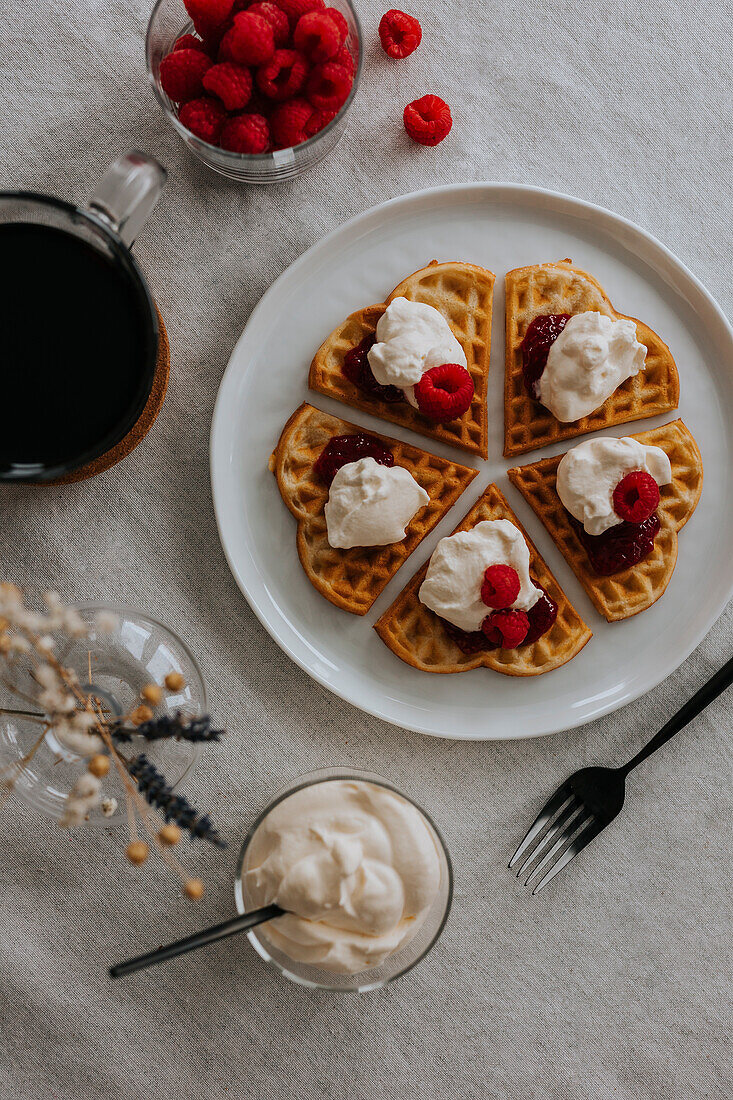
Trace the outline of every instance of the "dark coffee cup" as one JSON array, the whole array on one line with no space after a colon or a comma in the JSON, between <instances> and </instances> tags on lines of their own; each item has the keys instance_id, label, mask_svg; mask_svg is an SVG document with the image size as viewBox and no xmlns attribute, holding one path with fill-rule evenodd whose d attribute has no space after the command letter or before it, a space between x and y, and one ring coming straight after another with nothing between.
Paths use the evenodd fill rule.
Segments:
<instances>
[{"instance_id":1,"label":"dark coffee cup","mask_svg":"<svg viewBox=\"0 0 733 1100\"><path fill-rule=\"evenodd\" d=\"M118 445L138 421L152 391L157 361L159 334L157 311L145 280L130 251L134 238L156 203L167 174L155 160L139 152L131 152L112 163L86 207L80 208L52 197L26 192L0 192L0 260L7 278L3 306L4 361L3 394L7 422L0 436L0 481L54 481L92 463Z\"/></svg>"}]
</instances>

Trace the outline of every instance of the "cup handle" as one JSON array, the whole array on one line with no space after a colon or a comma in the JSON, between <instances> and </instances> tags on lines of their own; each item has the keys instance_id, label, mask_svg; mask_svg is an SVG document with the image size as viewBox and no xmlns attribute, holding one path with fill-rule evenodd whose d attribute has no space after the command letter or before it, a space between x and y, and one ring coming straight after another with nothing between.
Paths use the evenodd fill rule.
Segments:
<instances>
[{"instance_id":1,"label":"cup handle","mask_svg":"<svg viewBox=\"0 0 733 1100\"><path fill-rule=\"evenodd\" d=\"M167 177L167 171L154 158L138 150L133 150L123 155L113 162L99 181L88 203L90 210L105 222L122 240L128 247L132 245L138 233L156 205Z\"/></svg>"}]
</instances>

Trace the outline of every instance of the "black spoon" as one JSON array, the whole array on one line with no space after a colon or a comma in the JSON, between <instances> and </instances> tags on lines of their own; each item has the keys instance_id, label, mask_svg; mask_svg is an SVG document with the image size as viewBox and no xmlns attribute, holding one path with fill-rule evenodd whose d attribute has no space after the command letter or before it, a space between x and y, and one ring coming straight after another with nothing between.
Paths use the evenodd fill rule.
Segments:
<instances>
[{"instance_id":1,"label":"black spoon","mask_svg":"<svg viewBox=\"0 0 733 1100\"><path fill-rule=\"evenodd\" d=\"M193 951L224 938L245 931L267 921L283 915L285 911L275 904L246 913L150 952L127 960L109 968L110 978L117 978L165 961L171 958Z\"/></svg>"}]
</instances>

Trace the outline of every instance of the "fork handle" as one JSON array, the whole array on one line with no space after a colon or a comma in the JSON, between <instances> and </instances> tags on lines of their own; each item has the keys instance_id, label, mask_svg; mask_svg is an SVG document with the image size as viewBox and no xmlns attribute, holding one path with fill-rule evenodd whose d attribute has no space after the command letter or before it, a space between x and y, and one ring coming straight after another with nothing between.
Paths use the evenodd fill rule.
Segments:
<instances>
[{"instance_id":1,"label":"fork handle","mask_svg":"<svg viewBox=\"0 0 733 1100\"><path fill-rule=\"evenodd\" d=\"M667 722L645 747L640 750L628 763L617 770L625 777L637 766L668 741L678 732L696 717L733 682L733 656L720 670L697 691Z\"/></svg>"}]
</instances>

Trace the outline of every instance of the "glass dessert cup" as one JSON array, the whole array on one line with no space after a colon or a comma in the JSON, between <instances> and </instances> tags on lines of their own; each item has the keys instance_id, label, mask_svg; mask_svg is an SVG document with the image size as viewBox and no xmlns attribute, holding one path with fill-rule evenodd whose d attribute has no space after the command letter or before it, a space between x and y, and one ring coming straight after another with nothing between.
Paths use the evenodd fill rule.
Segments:
<instances>
[{"instance_id":1,"label":"glass dessert cup","mask_svg":"<svg viewBox=\"0 0 733 1100\"><path fill-rule=\"evenodd\" d=\"M187 645L162 624L145 613L122 606L95 604L78 607L81 619L91 627L87 636L70 641L56 653L61 663L77 672L82 689L96 695L106 709L116 715L129 713L140 701L140 689L151 681L162 685L167 673L181 673L185 685L180 691L166 692L155 712L158 717L180 711L192 716L206 712L206 689L198 666ZM64 812L68 792L84 770L84 759L60 744L51 730L31 759L18 773L13 783L13 794L52 819L59 820ZM174 787L193 769L202 746L197 743L168 739L149 742L135 737L131 743L120 747L127 757L143 751ZM39 729L38 723L20 715L0 714L0 771L10 775L13 763L21 760L37 740ZM117 799L116 813L105 816L99 806L91 810L85 827L109 827L124 819L125 799L123 784L113 766L104 782L104 797ZM93 625L98 612L110 612L116 619L116 629L102 633ZM7 701L8 708L21 706L17 701Z\"/></svg>"},{"instance_id":2,"label":"glass dessert cup","mask_svg":"<svg viewBox=\"0 0 733 1100\"><path fill-rule=\"evenodd\" d=\"M451 907L453 888L453 876L450 856L444 840L434 821L422 807L388 780L371 772L347 768L328 767L301 775L277 793L255 820L244 841L239 856L235 881L235 900L238 912L242 914L254 908L247 897L244 876L248 848L260 825L275 807L296 792L315 785L340 780L359 781L383 787L402 798L419 812L434 841L440 865L440 887L415 935L397 951L378 965L354 974L335 973L292 959L268 940L260 925L247 933L250 943L260 956L294 983L310 988L338 992L362 992L383 987L408 971L425 957L433 948L445 927Z\"/></svg>"},{"instance_id":3,"label":"glass dessert cup","mask_svg":"<svg viewBox=\"0 0 733 1100\"><path fill-rule=\"evenodd\" d=\"M353 84L347 99L334 119L322 130L306 141L294 147L257 155L232 152L209 144L196 137L179 122L175 106L161 87L159 73L161 61L171 50L178 37L194 29L181 0L157 0L149 21L146 38L147 71L156 96L166 118L193 154L213 171L239 182L253 184L275 183L294 178L310 170L330 153L341 138L358 86L362 62L362 32L358 15L349 0L332 0L331 6L339 10L346 19L349 30L346 43L354 59L355 68Z\"/></svg>"}]
</instances>

